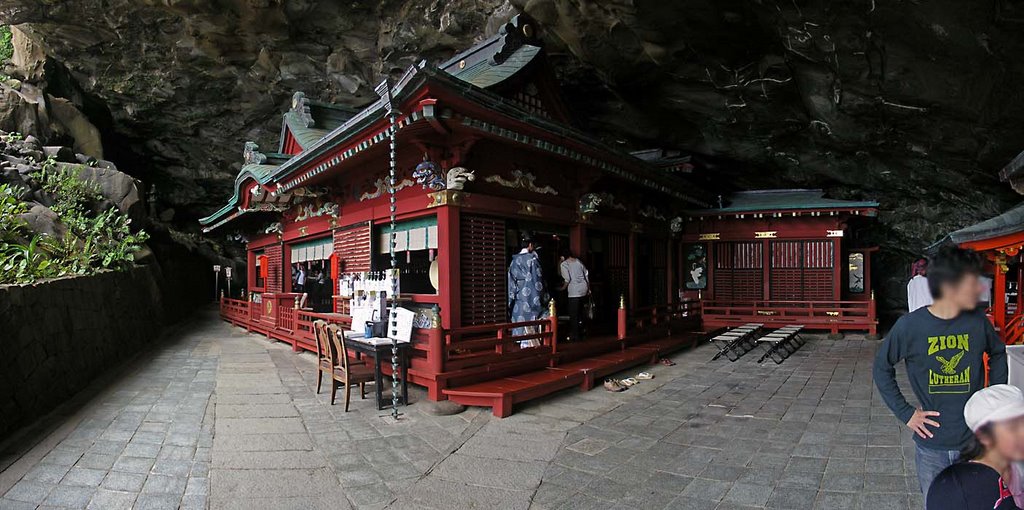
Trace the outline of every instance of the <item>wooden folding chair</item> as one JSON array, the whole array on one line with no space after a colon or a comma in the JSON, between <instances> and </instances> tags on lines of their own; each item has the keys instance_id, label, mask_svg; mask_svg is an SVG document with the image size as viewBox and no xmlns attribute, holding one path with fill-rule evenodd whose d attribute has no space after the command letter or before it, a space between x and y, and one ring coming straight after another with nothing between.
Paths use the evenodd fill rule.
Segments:
<instances>
[{"instance_id":1,"label":"wooden folding chair","mask_svg":"<svg viewBox=\"0 0 1024 510\"><path fill-rule=\"evenodd\" d=\"M332 374L331 405L334 405L336 393L339 384L345 387L345 412L349 411L350 395L352 385L358 385L360 390L361 398L365 399L365 383L375 381L374 369L362 361L356 361L349 358L343 329L331 323L328 327L328 333L334 347L331 351L333 369Z\"/></svg>"},{"instance_id":2,"label":"wooden folding chair","mask_svg":"<svg viewBox=\"0 0 1024 510\"><path fill-rule=\"evenodd\" d=\"M328 328L328 322L318 319L313 322L313 330L316 343L317 366L318 376L316 392L319 395L322 384L323 373L332 374L333 368L331 353L332 348Z\"/></svg>"}]
</instances>

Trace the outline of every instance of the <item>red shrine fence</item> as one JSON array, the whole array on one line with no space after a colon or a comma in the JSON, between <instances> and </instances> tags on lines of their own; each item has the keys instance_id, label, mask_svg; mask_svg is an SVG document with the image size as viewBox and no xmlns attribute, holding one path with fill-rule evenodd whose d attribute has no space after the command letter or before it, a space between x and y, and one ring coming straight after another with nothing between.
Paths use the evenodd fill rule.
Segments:
<instances>
[{"instance_id":1,"label":"red shrine fence","mask_svg":"<svg viewBox=\"0 0 1024 510\"><path fill-rule=\"evenodd\" d=\"M516 323L500 323L447 329L435 328L414 330L411 346L409 381L427 388L431 399L444 399L442 391L447 388L500 378L513 374L553 367L600 353L624 349L636 343L696 330L700 327L700 301L686 300L678 303L637 308L628 312L623 306L618 310L616 335L571 343L559 342L558 318ZM312 324L317 319L349 326L351 319L347 315L332 313L318 313L294 308L299 295L290 293L263 294L261 303L222 297L220 304L221 317L230 323L290 344L294 351L304 350L315 351L316 347ZM520 346L525 340L537 344L531 347ZM389 374L390 367L385 364L384 371Z\"/></svg>"},{"instance_id":2,"label":"red shrine fence","mask_svg":"<svg viewBox=\"0 0 1024 510\"><path fill-rule=\"evenodd\" d=\"M824 329L836 334L843 330L867 330L870 335L877 335L877 320L875 300L871 299L866 301L795 301L767 300L740 302L713 300L704 300L702 308L705 328L736 326L750 322L760 322L772 326L782 326L790 324L801 324L810 329Z\"/></svg>"}]
</instances>

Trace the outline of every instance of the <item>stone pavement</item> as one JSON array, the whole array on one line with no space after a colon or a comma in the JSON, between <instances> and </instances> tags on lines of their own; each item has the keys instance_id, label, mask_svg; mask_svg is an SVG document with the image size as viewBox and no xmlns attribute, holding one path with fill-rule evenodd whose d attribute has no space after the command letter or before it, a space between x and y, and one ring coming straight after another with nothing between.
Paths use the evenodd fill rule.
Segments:
<instances>
[{"instance_id":1,"label":"stone pavement","mask_svg":"<svg viewBox=\"0 0 1024 510\"><path fill-rule=\"evenodd\" d=\"M417 391L403 418L395 424L367 400L354 399L351 413L328 404L326 391L316 396L315 358L223 323L206 313L170 335L165 342L98 383L23 439L8 441L0 458L0 508L217 508L335 508L540 509L611 508L680 509L811 508L917 509L922 506L914 475L912 441L873 392L870 371L875 343L853 337L837 341L816 338L782 365L757 365L752 354L738 362L710 361L708 346L675 355L678 366L649 368L657 377L621 393L570 390L518 407L511 418L495 420L487 410L472 409L455 416L430 416Z\"/></svg>"}]
</instances>

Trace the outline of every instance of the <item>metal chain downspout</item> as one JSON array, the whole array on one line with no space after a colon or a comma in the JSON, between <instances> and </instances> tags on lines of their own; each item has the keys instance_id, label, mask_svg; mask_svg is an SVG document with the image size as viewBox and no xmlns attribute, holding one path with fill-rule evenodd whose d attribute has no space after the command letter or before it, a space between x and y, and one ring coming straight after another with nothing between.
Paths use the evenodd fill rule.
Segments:
<instances>
[{"instance_id":1,"label":"metal chain downspout","mask_svg":"<svg viewBox=\"0 0 1024 510\"><path fill-rule=\"evenodd\" d=\"M389 251L392 283L392 291L388 297L389 305L389 315L386 329L391 340L392 348L391 364L392 372L392 407L391 416L397 420L400 415L398 408L400 399L399 388L399 376L398 341L390 332L397 319L398 270L395 249L397 235L396 228L396 220L397 208L396 199L397 173L397 154L396 149L398 125L397 121L398 111L392 103L391 88L388 80L384 80L377 88L378 94L385 99L388 112L389 126L389 174L388 185L390 220Z\"/></svg>"}]
</instances>

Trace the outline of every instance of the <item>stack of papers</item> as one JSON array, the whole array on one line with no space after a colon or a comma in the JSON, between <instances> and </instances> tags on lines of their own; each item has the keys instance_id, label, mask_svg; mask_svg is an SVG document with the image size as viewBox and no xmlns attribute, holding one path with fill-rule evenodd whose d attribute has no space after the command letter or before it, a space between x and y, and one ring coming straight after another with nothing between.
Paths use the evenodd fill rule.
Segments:
<instances>
[{"instance_id":1,"label":"stack of papers","mask_svg":"<svg viewBox=\"0 0 1024 510\"><path fill-rule=\"evenodd\" d=\"M388 338L376 337L370 338L354 338L353 341L371 345L375 346L384 345L389 345L392 343L392 339ZM398 343L409 343L409 340L398 340Z\"/></svg>"}]
</instances>

